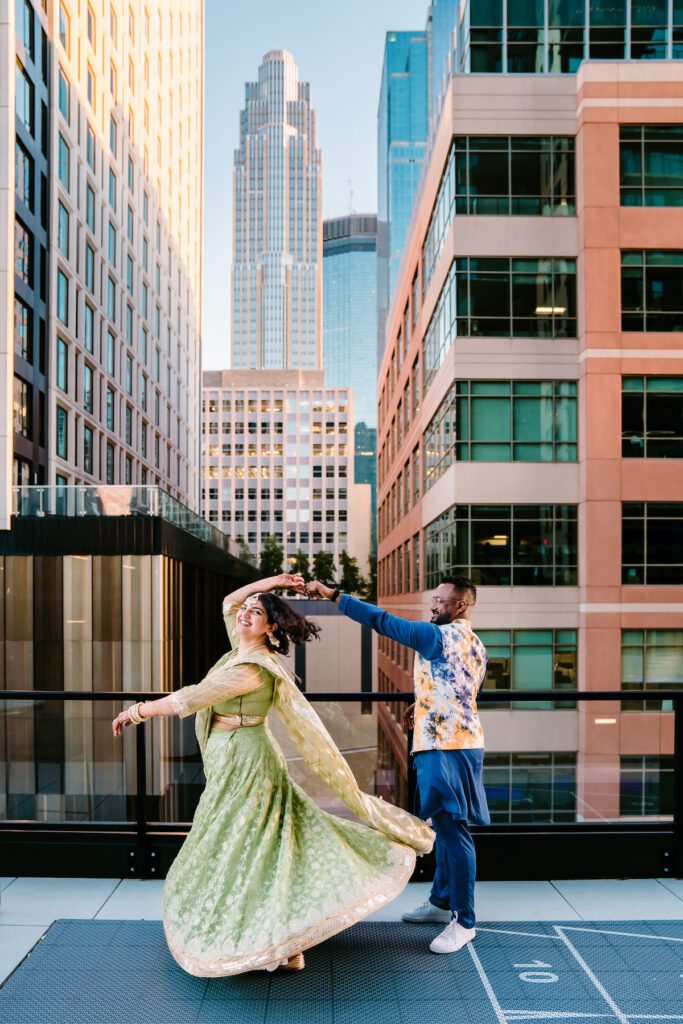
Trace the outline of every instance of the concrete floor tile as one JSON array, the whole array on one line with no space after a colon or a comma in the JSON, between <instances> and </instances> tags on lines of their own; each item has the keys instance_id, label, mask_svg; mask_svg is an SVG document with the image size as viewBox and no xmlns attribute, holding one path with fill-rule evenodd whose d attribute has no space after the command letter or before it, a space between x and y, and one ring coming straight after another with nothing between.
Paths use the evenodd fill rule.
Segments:
<instances>
[{"instance_id":1,"label":"concrete floor tile","mask_svg":"<svg viewBox=\"0 0 683 1024\"><path fill-rule=\"evenodd\" d=\"M679 900L683 901L683 879L667 878L660 878L656 880L665 888L676 896ZM683 907L681 913L683 917Z\"/></svg>"},{"instance_id":2,"label":"concrete floor tile","mask_svg":"<svg viewBox=\"0 0 683 1024\"><path fill-rule=\"evenodd\" d=\"M400 921L403 912L413 909L424 902L428 897L431 889L431 883L411 883L396 897L383 907L369 915L365 920L379 922L393 922Z\"/></svg>"},{"instance_id":3,"label":"concrete floor tile","mask_svg":"<svg viewBox=\"0 0 683 1024\"><path fill-rule=\"evenodd\" d=\"M583 919L592 921L605 920L683 919L681 900L669 889L654 879L553 880L553 884Z\"/></svg>"},{"instance_id":4,"label":"concrete floor tile","mask_svg":"<svg viewBox=\"0 0 683 1024\"><path fill-rule=\"evenodd\" d=\"M2 984L44 934L45 929L40 926L0 925L0 984Z\"/></svg>"},{"instance_id":5,"label":"concrete floor tile","mask_svg":"<svg viewBox=\"0 0 683 1024\"><path fill-rule=\"evenodd\" d=\"M10 876L8 877L0 877L0 891L4 890L8 886L16 880L16 876Z\"/></svg>"},{"instance_id":6,"label":"concrete floor tile","mask_svg":"<svg viewBox=\"0 0 683 1024\"><path fill-rule=\"evenodd\" d=\"M96 919L139 920L160 920L162 916L162 905L163 881L159 880L148 880L124 879L114 890L104 904L95 915Z\"/></svg>"},{"instance_id":7,"label":"concrete floor tile","mask_svg":"<svg viewBox=\"0 0 683 1024\"><path fill-rule=\"evenodd\" d=\"M58 918L93 918L119 884L118 879L80 878L47 878L19 877L3 892L0 907L0 925L49 925Z\"/></svg>"},{"instance_id":8,"label":"concrete floor tile","mask_svg":"<svg viewBox=\"0 0 683 1024\"><path fill-rule=\"evenodd\" d=\"M483 923L488 921L577 920L581 916L553 886L549 881L490 881L476 883L475 892L475 908L477 920Z\"/></svg>"}]
</instances>

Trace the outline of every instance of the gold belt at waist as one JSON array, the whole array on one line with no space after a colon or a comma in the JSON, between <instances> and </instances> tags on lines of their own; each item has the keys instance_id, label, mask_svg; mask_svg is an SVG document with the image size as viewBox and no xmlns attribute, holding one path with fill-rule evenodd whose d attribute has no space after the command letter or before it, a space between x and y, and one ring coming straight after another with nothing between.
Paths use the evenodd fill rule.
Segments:
<instances>
[{"instance_id":1,"label":"gold belt at waist","mask_svg":"<svg viewBox=\"0 0 683 1024\"><path fill-rule=\"evenodd\" d=\"M247 715L237 713L233 713L226 715L222 715L214 712L213 719L213 724L217 725L222 728L230 730L242 727L248 727L261 725L266 721L265 716Z\"/></svg>"}]
</instances>

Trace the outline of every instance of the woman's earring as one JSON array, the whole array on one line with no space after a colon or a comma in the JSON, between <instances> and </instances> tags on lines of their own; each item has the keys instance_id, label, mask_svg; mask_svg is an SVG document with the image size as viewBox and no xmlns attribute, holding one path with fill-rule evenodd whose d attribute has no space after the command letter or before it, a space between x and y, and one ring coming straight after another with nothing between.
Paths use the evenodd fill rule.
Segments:
<instances>
[{"instance_id":1,"label":"woman's earring","mask_svg":"<svg viewBox=\"0 0 683 1024\"><path fill-rule=\"evenodd\" d=\"M272 646L279 649L280 643L279 639L275 635L274 631L269 634L269 639Z\"/></svg>"}]
</instances>

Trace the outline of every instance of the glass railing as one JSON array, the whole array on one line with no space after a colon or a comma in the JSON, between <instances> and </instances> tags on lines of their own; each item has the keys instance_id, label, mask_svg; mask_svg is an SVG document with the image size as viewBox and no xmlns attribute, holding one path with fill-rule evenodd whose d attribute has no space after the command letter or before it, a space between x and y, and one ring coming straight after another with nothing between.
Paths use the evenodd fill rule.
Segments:
<instances>
[{"instance_id":1,"label":"glass railing","mask_svg":"<svg viewBox=\"0 0 683 1024\"><path fill-rule=\"evenodd\" d=\"M56 485L46 486L34 485L13 487L12 515L22 517L55 517L148 516L162 518L204 541L215 545L232 555L251 562L252 556L240 548L235 541L160 487L143 485Z\"/></svg>"},{"instance_id":2,"label":"glass railing","mask_svg":"<svg viewBox=\"0 0 683 1024\"><path fill-rule=\"evenodd\" d=\"M630 691L630 700L666 701L673 711L622 711L621 693L574 691L485 691L480 694L480 710L486 741L484 780L492 825L476 830L480 836L555 831L563 844L575 830L605 833L615 829L632 836L647 833L669 859L659 873L670 873L673 862L683 874L683 690L673 691ZM173 833L179 843L189 827L205 783L193 718L154 718L142 728L125 730L121 739L113 738L110 723L126 701L159 698L161 694L140 692L0 691L0 831L41 830L127 832L141 851ZM306 693L350 766L362 790L409 809L413 808L414 778L409 756L413 736L403 723L403 713L412 693L372 693ZM310 770L294 746L277 714L269 715L269 728L284 754L292 778L325 810L348 818L353 815ZM577 704L570 709L537 704L558 699Z\"/></svg>"}]
</instances>

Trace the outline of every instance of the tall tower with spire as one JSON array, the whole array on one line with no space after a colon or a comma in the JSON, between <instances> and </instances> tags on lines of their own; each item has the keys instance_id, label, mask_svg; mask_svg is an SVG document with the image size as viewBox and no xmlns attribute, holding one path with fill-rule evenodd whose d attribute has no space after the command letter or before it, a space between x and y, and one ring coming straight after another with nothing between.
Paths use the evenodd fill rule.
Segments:
<instances>
[{"instance_id":1,"label":"tall tower with spire","mask_svg":"<svg viewBox=\"0 0 683 1024\"><path fill-rule=\"evenodd\" d=\"M316 115L310 100L310 83L299 80L298 69L290 52L274 49L265 54L256 81L245 84L245 106L240 115L240 144L234 159L232 301L232 365L234 369L322 370L322 249L321 156L316 139Z\"/></svg>"}]
</instances>

